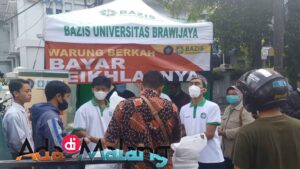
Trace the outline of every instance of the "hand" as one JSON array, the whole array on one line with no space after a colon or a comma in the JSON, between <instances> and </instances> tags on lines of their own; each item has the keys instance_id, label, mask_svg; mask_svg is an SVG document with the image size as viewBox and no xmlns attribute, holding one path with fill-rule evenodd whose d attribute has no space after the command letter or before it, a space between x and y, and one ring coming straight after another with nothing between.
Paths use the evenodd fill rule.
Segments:
<instances>
[{"instance_id":1,"label":"hand","mask_svg":"<svg viewBox=\"0 0 300 169\"><path fill-rule=\"evenodd\" d=\"M221 136L222 131L219 127L218 130L218 135Z\"/></svg>"},{"instance_id":2,"label":"hand","mask_svg":"<svg viewBox=\"0 0 300 169\"><path fill-rule=\"evenodd\" d=\"M83 140L88 144L92 142L90 138L88 137L84 137Z\"/></svg>"},{"instance_id":3,"label":"hand","mask_svg":"<svg viewBox=\"0 0 300 169\"><path fill-rule=\"evenodd\" d=\"M97 144L99 142L100 138L98 138L90 136L91 137L88 137L90 141Z\"/></svg>"},{"instance_id":4,"label":"hand","mask_svg":"<svg viewBox=\"0 0 300 169\"><path fill-rule=\"evenodd\" d=\"M72 155L72 159L78 159L80 153L77 153Z\"/></svg>"},{"instance_id":5,"label":"hand","mask_svg":"<svg viewBox=\"0 0 300 169\"><path fill-rule=\"evenodd\" d=\"M218 135L223 137L226 138L226 132L222 130L219 129L218 131Z\"/></svg>"}]
</instances>

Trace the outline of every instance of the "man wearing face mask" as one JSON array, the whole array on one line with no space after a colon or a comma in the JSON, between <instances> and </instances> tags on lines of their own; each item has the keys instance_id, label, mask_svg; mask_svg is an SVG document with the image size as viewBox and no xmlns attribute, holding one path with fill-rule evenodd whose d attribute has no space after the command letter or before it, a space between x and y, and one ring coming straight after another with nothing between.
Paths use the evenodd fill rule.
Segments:
<instances>
[{"instance_id":1,"label":"man wearing face mask","mask_svg":"<svg viewBox=\"0 0 300 169\"><path fill-rule=\"evenodd\" d=\"M288 115L295 118L300 119L300 87L300 72L297 77L297 90L293 92L287 97L287 101L285 105L283 106L282 107L282 112L283 112Z\"/></svg>"},{"instance_id":2,"label":"man wearing face mask","mask_svg":"<svg viewBox=\"0 0 300 169\"><path fill-rule=\"evenodd\" d=\"M63 82L54 80L56 81L51 81L46 85L45 89L45 93L47 101L46 103L42 103L34 104L30 109L31 117L32 121L33 135L35 147L38 148L44 146L47 138L49 142L49 151L53 150L55 145L61 147L63 137L65 134L65 132L62 120L59 115L68 108L68 100L70 96L71 90L69 86Z\"/></svg>"},{"instance_id":3,"label":"man wearing face mask","mask_svg":"<svg viewBox=\"0 0 300 169\"><path fill-rule=\"evenodd\" d=\"M221 123L221 115L219 106L215 103L207 100L204 98L204 94L207 90L206 88L207 84L206 79L202 76L199 75L192 78L190 82L189 93L192 99L191 103L189 103L183 106L180 111L180 117L183 131L185 131L187 136L195 135L196 134L205 133L208 140L207 145L200 153L198 159L199 165L199 169L224 169L224 160L220 144L220 140L218 135L217 128Z\"/></svg>"},{"instance_id":4,"label":"man wearing face mask","mask_svg":"<svg viewBox=\"0 0 300 169\"><path fill-rule=\"evenodd\" d=\"M93 143L89 143L90 150L94 150L96 144L99 140L100 137L104 137L104 134L110 121L113 113L109 111L109 102L105 99L112 85L110 79L104 76L99 76L94 78L92 84L92 91L94 95L92 99L81 106L77 111L75 115L74 122L73 126L75 135L76 135L80 138L87 137Z\"/></svg>"},{"instance_id":5,"label":"man wearing face mask","mask_svg":"<svg viewBox=\"0 0 300 169\"><path fill-rule=\"evenodd\" d=\"M239 129L243 126L254 121L253 116L252 118L251 113L247 112L245 108L243 106L242 100L243 96L240 90L235 86L230 86L226 91L226 99L229 104L226 108L222 117L222 121L221 128L219 131L219 135L222 136L222 148L225 159L225 163L226 169L233 169L232 158L233 147L236 135Z\"/></svg>"}]
</instances>

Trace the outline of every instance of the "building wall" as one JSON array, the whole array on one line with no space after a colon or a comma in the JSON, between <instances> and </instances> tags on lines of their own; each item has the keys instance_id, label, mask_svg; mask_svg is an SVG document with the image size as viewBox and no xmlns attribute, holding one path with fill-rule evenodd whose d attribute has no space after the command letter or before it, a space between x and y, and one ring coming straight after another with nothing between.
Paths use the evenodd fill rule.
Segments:
<instances>
[{"instance_id":1,"label":"building wall","mask_svg":"<svg viewBox=\"0 0 300 169\"><path fill-rule=\"evenodd\" d=\"M13 68L19 66L31 69L31 68L38 69L44 69L44 48L43 31L44 19L47 14L55 14L67 12L75 10L79 10L85 8L83 0L63 0L61 4L54 0L45 0L40 2L16 17L7 22L5 26L0 25L0 70L5 73L13 70ZM39 0L16 0L16 9L15 13L19 13L30 6ZM104 4L105 3L109 2L113 0L104 0ZM88 1L86 2L90 3L93 1Z\"/></svg>"},{"instance_id":2,"label":"building wall","mask_svg":"<svg viewBox=\"0 0 300 169\"><path fill-rule=\"evenodd\" d=\"M10 72L12 68L12 60L7 58L9 51L9 32L9 26L7 25L3 25L1 26L0 27L0 60L0 72L5 73Z\"/></svg>"}]
</instances>

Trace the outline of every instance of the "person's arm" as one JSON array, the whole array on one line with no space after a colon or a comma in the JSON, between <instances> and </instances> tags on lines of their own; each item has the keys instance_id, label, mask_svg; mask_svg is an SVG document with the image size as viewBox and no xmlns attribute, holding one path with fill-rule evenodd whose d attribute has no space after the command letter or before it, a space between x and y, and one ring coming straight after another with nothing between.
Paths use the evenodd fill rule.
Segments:
<instances>
[{"instance_id":1,"label":"person's arm","mask_svg":"<svg viewBox=\"0 0 300 169\"><path fill-rule=\"evenodd\" d=\"M243 126L250 123L254 121L254 118L253 118L251 113L248 112L244 109L241 115L242 116L241 119L238 120L242 120L242 124ZM241 127L237 127L237 128L230 129L226 129L224 132L225 137L229 139L235 139L236 135L240 128Z\"/></svg>"},{"instance_id":2,"label":"person's arm","mask_svg":"<svg viewBox=\"0 0 300 169\"><path fill-rule=\"evenodd\" d=\"M235 165L234 164L234 169L241 169L241 168Z\"/></svg>"},{"instance_id":3,"label":"person's arm","mask_svg":"<svg viewBox=\"0 0 300 169\"><path fill-rule=\"evenodd\" d=\"M181 125L181 137L187 136L186 135L185 127L182 123Z\"/></svg>"},{"instance_id":4,"label":"person's arm","mask_svg":"<svg viewBox=\"0 0 300 169\"><path fill-rule=\"evenodd\" d=\"M221 123L221 113L220 109L218 105L216 105L208 112L207 117L207 122L206 127L207 125L206 129L207 127L205 134L208 140L212 139L214 136L218 125L219 126Z\"/></svg>"},{"instance_id":5,"label":"person's arm","mask_svg":"<svg viewBox=\"0 0 300 169\"><path fill-rule=\"evenodd\" d=\"M184 113L182 108L179 113L180 120L181 126L180 125L181 133L181 137L182 137L186 136L186 132L184 124L184 120L183 122L184 118L184 114L183 116Z\"/></svg>"},{"instance_id":6,"label":"person's arm","mask_svg":"<svg viewBox=\"0 0 300 169\"><path fill-rule=\"evenodd\" d=\"M50 145L61 147L62 147L62 142L63 138L62 136L63 132L59 122L59 119L57 118L51 117L53 118L49 118L43 128L44 128L44 134L45 138L48 138L49 140Z\"/></svg>"},{"instance_id":7,"label":"person's arm","mask_svg":"<svg viewBox=\"0 0 300 169\"><path fill-rule=\"evenodd\" d=\"M123 100L125 101L121 101L117 106L114 112L111 120L109 124L106 132L105 135L104 139L105 147L110 147L117 148L117 147L119 143L120 137L121 129L122 129L120 125L121 124L121 120L123 113L126 113L124 108L125 106L124 102L127 100Z\"/></svg>"},{"instance_id":8,"label":"person's arm","mask_svg":"<svg viewBox=\"0 0 300 169\"><path fill-rule=\"evenodd\" d=\"M59 148L63 148L62 144L63 136L64 132L61 126L63 125L61 120L56 117L53 117L48 119L46 124L43 127L43 131L44 137L48 139L50 147L49 146L49 151L53 151L54 146L61 147ZM63 151L64 156L67 158L72 158L78 156L75 154L79 152L76 152L72 154L65 152L64 149L62 149Z\"/></svg>"},{"instance_id":9,"label":"person's arm","mask_svg":"<svg viewBox=\"0 0 300 169\"><path fill-rule=\"evenodd\" d=\"M221 117L221 124L219 128L218 129L218 135L224 137L222 138L226 138L225 127L226 127L225 124L228 119L229 114L230 110L230 106L227 106L224 111L223 115Z\"/></svg>"},{"instance_id":10,"label":"person's arm","mask_svg":"<svg viewBox=\"0 0 300 169\"><path fill-rule=\"evenodd\" d=\"M8 144L11 149L16 152L20 152L22 146L26 138L26 134L25 133L22 125L19 119L15 116L11 114L7 114L7 115L5 118L5 120L3 126L6 134Z\"/></svg>"},{"instance_id":11,"label":"person's arm","mask_svg":"<svg viewBox=\"0 0 300 169\"><path fill-rule=\"evenodd\" d=\"M217 125L213 124L207 124L207 132L206 130L205 134L207 138L207 140L209 140L213 138L215 134L217 127Z\"/></svg>"},{"instance_id":12,"label":"person's arm","mask_svg":"<svg viewBox=\"0 0 300 169\"><path fill-rule=\"evenodd\" d=\"M172 109L174 116L174 120L172 119L170 120L174 123L172 124L173 128L172 133L172 138L170 139L171 143L175 143L180 141L182 134L182 127L181 129L182 125L180 119L179 113L176 105L172 103Z\"/></svg>"},{"instance_id":13,"label":"person's arm","mask_svg":"<svg viewBox=\"0 0 300 169\"><path fill-rule=\"evenodd\" d=\"M95 143L99 143L98 142L100 138L92 137L94 136L89 136L87 132L86 133L87 123L88 125L86 110L83 110L85 109L81 107L76 113L74 119L73 128L73 132L77 137L82 138L88 138L91 142Z\"/></svg>"},{"instance_id":14,"label":"person's arm","mask_svg":"<svg viewBox=\"0 0 300 169\"><path fill-rule=\"evenodd\" d=\"M77 130L79 129L76 130L73 132L76 136L80 138L87 137L88 136L86 131L84 130Z\"/></svg>"}]
</instances>

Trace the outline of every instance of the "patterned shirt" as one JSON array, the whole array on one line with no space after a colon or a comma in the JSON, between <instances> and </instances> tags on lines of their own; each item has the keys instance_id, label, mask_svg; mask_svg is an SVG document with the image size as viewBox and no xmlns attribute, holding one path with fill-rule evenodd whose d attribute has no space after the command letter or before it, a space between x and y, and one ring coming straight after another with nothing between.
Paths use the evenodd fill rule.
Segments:
<instances>
[{"instance_id":1,"label":"patterned shirt","mask_svg":"<svg viewBox=\"0 0 300 169\"><path fill-rule=\"evenodd\" d=\"M159 146L170 146L165 139L162 131L159 124L155 119L152 114L150 109L146 103L142 98L133 98L131 99L122 101L118 105L115 111L111 121L108 127L105 137L105 142L106 146L117 148L122 139L123 148L126 152L126 147L133 147L133 148L145 146L153 149L154 150ZM154 90L146 89L141 94L147 98L153 106L159 112L158 114L166 129L171 143L178 142L180 141L180 120L178 112L176 106L169 101L161 98L159 96ZM146 161L138 163L127 163L123 165L123 169L149 169L154 168L155 164L152 163L146 160ZM168 160L168 164L163 168L167 169L172 168L172 163L171 156L169 153Z\"/></svg>"}]
</instances>

